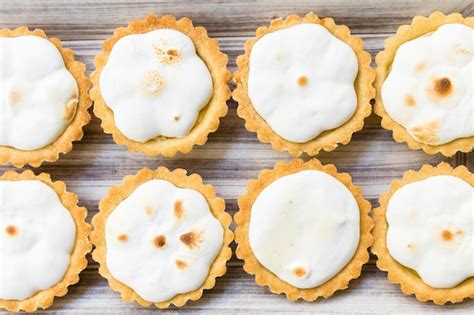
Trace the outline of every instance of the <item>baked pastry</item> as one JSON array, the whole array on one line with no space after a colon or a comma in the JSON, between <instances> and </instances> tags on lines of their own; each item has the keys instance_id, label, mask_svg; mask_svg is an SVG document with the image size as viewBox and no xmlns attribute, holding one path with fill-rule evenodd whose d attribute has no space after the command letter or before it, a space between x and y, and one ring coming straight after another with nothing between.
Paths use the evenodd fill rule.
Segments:
<instances>
[{"instance_id":1,"label":"baked pastry","mask_svg":"<svg viewBox=\"0 0 474 315\"><path fill-rule=\"evenodd\" d=\"M57 160L60 153L66 153L72 150L72 142L82 139L83 135L82 128L91 120L87 110L92 104L87 92L91 83L85 75L85 65L75 60L72 50L63 48L60 41L55 38L48 38L42 30L38 29L31 31L25 27L21 27L14 30L0 29L0 99L0 164L10 163L17 167L21 167L27 163L36 168L44 161L52 162Z\"/></svg>"},{"instance_id":2,"label":"baked pastry","mask_svg":"<svg viewBox=\"0 0 474 315\"><path fill-rule=\"evenodd\" d=\"M363 40L350 34L350 30L345 25L336 25L331 18L320 19L311 12L302 18L296 15L290 15L284 20L279 18L272 20L269 27L261 27L257 29L255 38L245 42L245 54L237 58L238 71L233 75L237 86L233 93L233 98L239 103L238 115L245 120L245 127L252 132L256 132L259 140L264 143L271 143L273 148L279 151L287 150L292 156L298 156L305 151L308 155L316 155L320 150L333 151L339 143L346 144L350 141L352 134L363 128L363 119L371 114L370 100L376 95L372 85L376 74L370 66L371 56L363 50Z\"/></svg>"},{"instance_id":3,"label":"baked pastry","mask_svg":"<svg viewBox=\"0 0 474 315\"><path fill-rule=\"evenodd\" d=\"M374 211L375 226L374 233L375 241L372 250L378 257L377 264L378 268L388 272L388 279L393 283L400 284L402 292L408 295L414 294L419 301L432 301L437 304L461 302L464 298L474 298L474 251L473 242L474 210L473 206L474 190L474 175L463 165L453 169L448 163L442 163L436 167L425 165L418 171L407 171L401 180L394 181L389 192L380 196L380 207Z\"/></svg>"},{"instance_id":4,"label":"baked pastry","mask_svg":"<svg viewBox=\"0 0 474 315\"><path fill-rule=\"evenodd\" d=\"M244 269L247 273L255 275L256 283L261 286L268 286L271 292L278 294L285 293L289 300L296 300L302 298L307 301L313 301L320 297L329 298L335 291L347 288L349 281L360 276L362 266L369 260L368 248L372 243L371 231L373 224L369 214L372 205L362 197L359 187L353 185L350 176L345 173L338 173L334 165L322 165L316 158L305 163L299 159L295 159L288 163L277 163L273 170L263 170L257 180L250 180L247 185L247 194L238 198L239 212L235 215L236 229L237 257L244 260Z\"/></svg>"},{"instance_id":5,"label":"baked pastry","mask_svg":"<svg viewBox=\"0 0 474 315\"><path fill-rule=\"evenodd\" d=\"M48 174L43 173L36 176L32 171L26 171L20 174L12 171L7 171L0 178L0 308L16 312L21 310L31 312L40 308L44 309L51 306L55 297L66 295L69 286L79 281L79 274L87 265L86 254L92 249L88 238L91 228L85 221L87 210L77 205L78 200L77 195L66 191L65 183L59 181L53 182Z\"/></svg>"},{"instance_id":6,"label":"baked pastry","mask_svg":"<svg viewBox=\"0 0 474 315\"><path fill-rule=\"evenodd\" d=\"M159 308L167 308L172 304L182 306L189 300L197 300L202 296L203 290L214 287L216 278L222 276L226 271L226 263L232 255L229 245L233 239L233 234L229 228L232 218L224 211L225 205L224 200L216 197L213 187L209 185L203 185L201 177L197 174L187 175L185 170L177 169L172 172L161 166L155 171L143 169L133 176L126 176L122 184L111 188L107 196L101 200L99 207L100 211L93 219L94 230L91 239L96 248L93 253L93 259L100 264L99 273L107 279L112 289L119 292L125 301L136 301L143 306L154 305Z\"/></svg>"},{"instance_id":7,"label":"baked pastry","mask_svg":"<svg viewBox=\"0 0 474 315\"><path fill-rule=\"evenodd\" d=\"M93 113L103 121L101 125L106 133L112 134L116 143L126 145L131 152L140 151L149 156L163 155L172 157L177 152L188 153L195 144L202 145L207 141L208 134L218 128L220 118L226 115L227 111L226 101L230 98L230 90L227 83L232 76L227 69L227 56L220 51L218 41L208 37L205 29L201 27L194 27L191 20L187 18L177 20L171 16L158 17L152 13L143 20L132 20L126 28L117 28L113 37L105 41L102 52L95 59L96 70L91 75L93 86L91 96L95 103Z\"/></svg>"},{"instance_id":8,"label":"baked pastry","mask_svg":"<svg viewBox=\"0 0 474 315\"><path fill-rule=\"evenodd\" d=\"M377 77L376 81L377 95L375 111L382 119L382 127L392 131L395 141L407 143L411 150L421 149L429 154L441 153L446 156L453 156L457 151L470 152L474 145L474 116L472 80L474 51L473 39L474 35L474 17L464 18L457 13L446 16L440 12L436 12L427 18L419 16L414 18L411 25L401 26L394 37L388 38L385 42L385 49L376 56L377 68Z\"/></svg>"}]
</instances>

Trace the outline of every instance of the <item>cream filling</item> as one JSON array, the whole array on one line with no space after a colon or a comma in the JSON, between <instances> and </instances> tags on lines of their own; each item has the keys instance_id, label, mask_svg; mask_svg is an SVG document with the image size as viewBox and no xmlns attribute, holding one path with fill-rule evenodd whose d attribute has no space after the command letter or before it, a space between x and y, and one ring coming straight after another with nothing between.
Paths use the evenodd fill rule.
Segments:
<instances>
[{"instance_id":1,"label":"cream filling","mask_svg":"<svg viewBox=\"0 0 474 315\"><path fill-rule=\"evenodd\" d=\"M474 276L474 241L473 237L474 211L474 188L467 182L457 177L440 175L405 185L396 191L391 198L388 204L386 216L389 227L387 233L387 246L391 256L401 264L416 271L423 281L430 286L436 288L452 288L468 278Z\"/></svg>"},{"instance_id":2,"label":"cream filling","mask_svg":"<svg viewBox=\"0 0 474 315\"><path fill-rule=\"evenodd\" d=\"M459 138L474 136L474 130L473 81L474 71L473 65L474 31L471 27L461 24L447 24L440 27L434 32L428 35L414 39L401 45L397 51L389 74L382 87L382 97L384 106L388 114L399 124L403 126L414 139L422 143L433 145L441 145Z\"/></svg>"},{"instance_id":3,"label":"cream filling","mask_svg":"<svg viewBox=\"0 0 474 315\"><path fill-rule=\"evenodd\" d=\"M252 206L249 228L249 236L250 246L258 261L282 280L298 288L314 288L326 282L340 272L351 260L358 246L360 237L360 217L359 210L356 200L346 186L333 177L321 171L306 170L279 178L266 187L259 195Z\"/></svg>"},{"instance_id":4,"label":"cream filling","mask_svg":"<svg viewBox=\"0 0 474 315\"><path fill-rule=\"evenodd\" d=\"M219 222L212 214L205 198L196 190L179 188L166 180L151 180L141 185L128 197L117 206L107 219L105 230L107 247L106 260L108 268L113 277L131 288L142 298L151 302L160 302L168 300L179 294L189 292L199 288L207 278L211 266L223 244L223 229Z\"/></svg>"},{"instance_id":5,"label":"cream filling","mask_svg":"<svg viewBox=\"0 0 474 315\"><path fill-rule=\"evenodd\" d=\"M22 150L36 150L53 143L64 131L74 117L78 101L78 89L76 81L72 75L66 68L60 52L52 43L41 37L28 35L16 37L0 37L0 146L7 146Z\"/></svg>"},{"instance_id":6,"label":"cream filling","mask_svg":"<svg viewBox=\"0 0 474 315\"><path fill-rule=\"evenodd\" d=\"M114 113L114 118L117 128L129 139L140 142L144 142L159 136L181 138L188 135L196 121L200 110L207 104L213 93L213 87L211 75L203 60L197 55L194 44L190 38L181 32L170 29L159 29L148 33L128 35L117 41L113 47L107 62L100 76L100 89L104 100Z\"/></svg>"},{"instance_id":7,"label":"cream filling","mask_svg":"<svg viewBox=\"0 0 474 315\"><path fill-rule=\"evenodd\" d=\"M300 24L285 29L276 31L265 35L254 44L250 56L248 84L248 94L253 106L257 112L279 136L289 141L301 143L310 141L325 131L339 127L349 120L356 110L357 100L354 83L358 70L358 60L352 48L334 36L322 26L317 24Z\"/></svg>"},{"instance_id":8,"label":"cream filling","mask_svg":"<svg viewBox=\"0 0 474 315\"><path fill-rule=\"evenodd\" d=\"M76 227L70 213L62 204L58 196L50 186L36 180L5 181L0 179L0 300L24 300L43 290L50 288L61 281L69 267L71 255L75 241Z\"/></svg>"}]
</instances>

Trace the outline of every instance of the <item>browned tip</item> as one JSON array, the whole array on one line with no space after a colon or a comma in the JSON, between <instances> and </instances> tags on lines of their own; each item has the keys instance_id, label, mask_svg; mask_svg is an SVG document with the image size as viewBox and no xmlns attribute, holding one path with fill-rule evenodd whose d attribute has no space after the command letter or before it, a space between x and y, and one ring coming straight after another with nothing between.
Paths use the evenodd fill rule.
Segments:
<instances>
[{"instance_id":1,"label":"browned tip","mask_svg":"<svg viewBox=\"0 0 474 315\"><path fill-rule=\"evenodd\" d=\"M174 213L175 217L179 220L180 219L184 216L184 210L182 201L178 200L174 203Z\"/></svg>"},{"instance_id":2,"label":"browned tip","mask_svg":"<svg viewBox=\"0 0 474 315\"><path fill-rule=\"evenodd\" d=\"M301 76L299 77L297 82L299 86L303 87L307 85L308 81L308 78L305 76Z\"/></svg>"},{"instance_id":3,"label":"browned tip","mask_svg":"<svg viewBox=\"0 0 474 315\"><path fill-rule=\"evenodd\" d=\"M159 235L154 238L153 242L155 246L155 247L159 248L163 248L166 244L166 237L163 235Z\"/></svg>"},{"instance_id":4,"label":"browned tip","mask_svg":"<svg viewBox=\"0 0 474 315\"><path fill-rule=\"evenodd\" d=\"M441 236L444 241L449 241L453 239L453 234L448 230L444 230L443 232L442 230Z\"/></svg>"},{"instance_id":5,"label":"browned tip","mask_svg":"<svg viewBox=\"0 0 474 315\"><path fill-rule=\"evenodd\" d=\"M416 73L420 73L424 71L426 67L426 63L425 62L421 62L415 65L415 71Z\"/></svg>"},{"instance_id":6,"label":"browned tip","mask_svg":"<svg viewBox=\"0 0 474 315\"><path fill-rule=\"evenodd\" d=\"M7 235L11 237L16 236L18 233L18 229L13 225L8 225L5 230L6 230Z\"/></svg>"},{"instance_id":7,"label":"browned tip","mask_svg":"<svg viewBox=\"0 0 474 315\"><path fill-rule=\"evenodd\" d=\"M201 234L194 231L192 231L181 235L180 238L181 242L185 244L188 248L192 249L198 246L201 241Z\"/></svg>"},{"instance_id":8,"label":"browned tip","mask_svg":"<svg viewBox=\"0 0 474 315\"><path fill-rule=\"evenodd\" d=\"M157 71L151 71L146 73L142 80L142 87L145 93L154 96L158 95L161 92L165 85L165 80L163 76Z\"/></svg>"},{"instance_id":9,"label":"browned tip","mask_svg":"<svg viewBox=\"0 0 474 315\"><path fill-rule=\"evenodd\" d=\"M410 107L412 107L416 105L416 101L411 95L407 95L405 98L405 104Z\"/></svg>"},{"instance_id":10,"label":"browned tip","mask_svg":"<svg viewBox=\"0 0 474 315\"><path fill-rule=\"evenodd\" d=\"M447 96L451 93L452 89L452 85L450 80L448 80L450 79L445 77L435 81L434 91L440 96Z\"/></svg>"},{"instance_id":11,"label":"browned tip","mask_svg":"<svg viewBox=\"0 0 474 315\"><path fill-rule=\"evenodd\" d=\"M163 45L164 46L168 44L165 42L161 42L163 43L153 45L155 53L155 54L161 63L169 65L178 63L180 59L180 51L176 49L164 49Z\"/></svg>"},{"instance_id":12,"label":"browned tip","mask_svg":"<svg viewBox=\"0 0 474 315\"><path fill-rule=\"evenodd\" d=\"M297 277L302 277L307 274L307 273L304 268L300 267L298 267L294 269L293 272Z\"/></svg>"},{"instance_id":13,"label":"browned tip","mask_svg":"<svg viewBox=\"0 0 474 315\"><path fill-rule=\"evenodd\" d=\"M128 240L128 236L126 234L123 234L119 235L117 239L118 239L118 241L122 242L126 242Z\"/></svg>"},{"instance_id":14,"label":"browned tip","mask_svg":"<svg viewBox=\"0 0 474 315\"><path fill-rule=\"evenodd\" d=\"M20 90L14 89L12 89L9 94L9 98L11 105L16 105L20 103L23 95Z\"/></svg>"},{"instance_id":15,"label":"browned tip","mask_svg":"<svg viewBox=\"0 0 474 315\"><path fill-rule=\"evenodd\" d=\"M145 207L145 211L147 215L151 217L153 215L154 211L154 207L152 205L148 205Z\"/></svg>"},{"instance_id":16,"label":"browned tip","mask_svg":"<svg viewBox=\"0 0 474 315\"><path fill-rule=\"evenodd\" d=\"M176 260L175 262L176 266L180 269L185 269L187 267L187 263L184 261L180 260Z\"/></svg>"},{"instance_id":17,"label":"browned tip","mask_svg":"<svg viewBox=\"0 0 474 315\"><path fill-rule=\"evenodd\" d=\"M175 49L168 49L167 51L167 55L170 56L174 57L178 56L178 51Z\"/></svg>"}]
</instances>

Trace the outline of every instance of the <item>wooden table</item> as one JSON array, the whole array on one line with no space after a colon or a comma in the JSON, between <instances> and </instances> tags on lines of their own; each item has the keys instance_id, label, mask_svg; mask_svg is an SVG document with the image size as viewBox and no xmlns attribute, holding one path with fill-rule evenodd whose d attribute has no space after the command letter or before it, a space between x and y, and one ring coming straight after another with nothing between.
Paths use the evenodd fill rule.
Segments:
<instances>
[{"instance_id":1,"label":"wooden table","mask_svg":"<svg viewBox=\"0 0 474 315\"><path fill-rule=\"evenodd\" d=\"M229 55L229 68L234 72L236 56L242 54L244 41L253 36L256 28L268 24L272 18L293 13L304 14L312 10L321 17L333 17L337 23L348 25L354 34L361 36L366 43L366 49L374 56L383 46L383 40L394 33L399 25L409 23L413 15L429 15L432 11L440 10L446 13L459 12L466 16L473 16L473 4L470 0L447 1L418 0L414 1L340 1L257 1L245 2L241 1L202 3L192 2L111 1L97 5L94 1L18 1L12 4L2 0L0 4L0 27L12 28L23 25L44 29L48 35L60 38L65 46L73 49L79 60L87 64L89 74L94 67L92 61L101 48L103 40L111 36L113 29L125 25L133 18L142 18L150 12L191 18L195 24L207 28L210 35L220 40L222 50ZM110 136L103 133L96 118L85 128L85 138L74 146L74 150L55 163L47 163L34 172L49 172L54 179L66 181L69 189L79 195L81 205L89 209L88 221L97 211L98 200L104 196L109 186L116 184L126 175L135 173L143 167L155 168L161 164L170 168L182 168L201 174L206 182L214 185L219 195L226 199L226 210L233 215L237 209L236 197L244 192L246 181L257 176L261 169L272 167L275 162L290 159L289 154L274 152L270 145L258 143L255 134L247 132L236 114L236 102L229 101L230 110L217 132L211 135L206 145L197 147L189 154L179 154L173 158L147 158L140 154L129 153L124 147L116 145ZM206 292L201 300L187 303L179 312L220 313L262 313L319 312L328 313L445 312L466 313L474 310L474 299L460 304L439 307L431 303L420 303L415 298L403 295L397 285L390 284L385 273L375 268L374 257L364 268L360 278L350 283L350 288L339 292L327 300L322 299L312 303L287 301L284 296L273 295L266 289L256 285L253 277L243 271L241 262L234 256L228 265L228 273L218 280L215 289ZM379 194L387 191L391 181L401 177L404 171L418 168L425 163L434 165L444 160L453 165L465 165L474 170L474 154L458 154L451 158L444 158L440 155L430 156L422 152L409 150L405 144L397 144L392 140L391 133L382 129L378 118L371 115L362 131L355 134L351 142L329 153L322 153L317 157L325 163L335 163L339 170L352 174L355 183L363 188L364 196L377 206ZM81 275L81 280L64 298L57 298L50 311L61 313L95 313L148 312L155 309L140 308L137 304L124 303L97 272L97 264L91 260L89 266ZM9 166L1 166L0 171L14 168ZM166 312L178 312L175 307Z\"/></svg>"}]
</instances>

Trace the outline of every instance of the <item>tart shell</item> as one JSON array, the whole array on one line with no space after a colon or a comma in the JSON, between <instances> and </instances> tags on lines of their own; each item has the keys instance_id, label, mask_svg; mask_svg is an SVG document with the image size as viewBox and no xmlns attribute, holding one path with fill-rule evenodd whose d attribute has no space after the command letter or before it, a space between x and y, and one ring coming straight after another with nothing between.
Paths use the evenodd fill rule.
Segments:
<instances>
[{"instance_id":1,"label":"tart shell","mask_svg":"<svg viewBox=\"0 0 474 315\"><path fill-rule=\"evenodd\" d=\"M370 67L371 59L370 54L363 50L364 42L358 37L351 35L348 27L344 25L337 25L332 18L319 19L314 13L310 13L303 17L296 15L289 15L284 21L280 18L272 20L269 27L261 27L257 29L255 38L247 41L245 45L245 53L236 59L238 69L234 74L233 79L236 84L236 88L233 92L233 99L237 101L239 105L237 111L238 115L245 120L245 126L248 131L255 132L260 142L265 143L270 143L276 151L287 151L293 156L299 156L304 152L311 156L318 154L320 150L332 151L340 144L347 144L351 139L353 133L362 129L364 124L364 119L370 115L372 110L370 100L375 97L375 91L373 84L375 77L375 71ZM262 37L267 34L299 24L310 23L319 24L326 28L332 35L343 41L352 48L358 60L358 73L354 85L357 95L357 108L353 115L347 122L335 129L325 131L313 139L305 143L297 143L286 140L276 134L262 117L255 110L248 95L248 81L250 57L251 51L255 43Z\"/></svg>"},{"instance_id":2,"label":"tart shell","mask_svg":"<svg viewBox=\"0 0 474 315\"><path fill-rule=\"evenodd\" d=\"M397 123L389 116L384 107L381 95L382 86L390 71L392 63L398 48L404 43L434 31L442 25L452 23L460 23L474 28L474 17L464 18L461 14L457 13L446 15L440 12L434 12L428 17L418 16L414 17L410 25L403 25L398 28L396 35L385 40L385 49L376 55L376 78L375 85L377 93L376 98L376 103L374 107L374 112L382 118L381 124L383 128L392 131L392 135L395 141L401 143L406 142L409 148L413 150L417 150L421 149L426 153L431 155L438 153L448 157L454 155L457 151L469 153L474 147L474 136L457 139L445 144L437 145L430 145L419 142L412 137L403 126Z\"/></svg>"},{"instance_id":3,"label":"tart shell","mask_svg":"<svg viewBox=\"0 0 474 315\"><path fill-rule=\"evenodd\" d=\"M86 256L92 249L92 245L88 238L91 231L91 226L85 222L87 214L86 208L77 206L78 198L76 194L66 191L66 186L64 182L60 181L53 182L49 174L43 173L36 175L31 171L27 170L22 173L18 173L14 171L6 171L0 178L0 180L16 181L21 180L38 180L48 185L55 191L64 207L67 208L73 219L76 227L76 238L74 248L71 254L71 262L63 278L60 282L49 288L38 292L29 298L22 300L4 300L0 299L0 307L13 312L25 311L30 312L36 311L38 308L45 309L51 306L55 297L60 297L66 295L68 291L68 286L75 284L79 281L79 273L86 268L88 263Z\"/></svg>"},{"instance_id":4,"label":"tart shell","mask_svg":"<svg viewBox=\"0 0 474 315\"><path fill-rule=\"evenodd\" d=\"M178 307L182 306L189 300L197 300L201 298L204 289L210 289L214 287L216 278L224 275L227 269L226 264L233 254L229 245L233 240L233 234L229 228L232 221L231 216L225 212L225 201L217 197L213 186L203 184L202 179L198 174L187 175L186 171L182 169L177 169L171 172L166 167L160 167L156 170L142 169L135 175L130 175L125 177L122 183L109 189L108 195L101 200L99 206L99 213L93 218L92 223L94 229L91 235L91 241L95 245L95 249L92 254L93 259L99 263L99 272L103 277L107 279L110 286L113 290L121 293L122 299L128 302L135 301L142 306L149 306L153 304L158 308L167 308L172 304ZM108 216L112 213L118 204L128 197L137 187L144 183L154 179L159 179L166 180L181 188L188 188L193 189L199 192L206 198L213 216L218 219L224 230L223 245L211 266L207 278L199 288L193 291L179 294L166 301L154 303L143 299L131 288L117 280L113 277L108 268L106 262L106 252L105 227Z\"/></svg>"},{"instance_id":5,"label":"tart shell","mask_svg":"<svg viewBox=\"0 0 474 315\"><path fill-rule=\"evenodd\" d=\"M474 174L471 174L465 166L459 166L453 169L448 163L441 163L436 167L424 164L419 171L409 171L405 172L402 179L394 181L389 192L379 196L380 207L374 210L373 215L375 223L374 233L375 241L371 251L378 257L376 264L379 269L388 273L388 279L395 284L399 284L403 293L407 295L414 295L420 302L432 301L436 304L440 305L450 302L454 303L461 302L464 298L474 298L474 277L469 278L460 284L452 288L434 288L424 283L420 277L412 270L398 263L390 254L387 247L386 240L388 225L386 218L386 212L388 203L390 199L397 190L406 185L415 182L437 175L448 175L455 176L464 180L474 187Z\"/></svg>"},{"instance_id":6,"label":"tart shell","mask_svg":"<svg viewBox=\"0 0 474 315\"><path fill-rule=\"evenodd\" d=\"M195 144L202 145L206 143L209 133L216 131L219 125L220 118L226 116L228 109L226 102L232 95L227 84L231 77L231 73L226 69L228 57L219 50L219 44L217 40L208 37L206 29L202 27L194 27L192 21L186 17L179 20L172 16L158 17L154 14L150 14L143 20L132 20L126 28L122 27L115 30L113 37L104 42L102 52L95 57L95 70L91 75L93 86L89 94L94 102L94 114L102 121L101 126L105 133L112 134L114 140L117 144L126 145L129 151L136 152L142 152L148 156L162 155L166 157L174 156L177 152L186 153L190 152ZM205 63L211 74L213 85L213 95L205 107L201 110L193 128L185 138L169 138L160 136L143 143L131 140L121 133L115 124L113 111L107 105L101 94L100 87L100 75L106 64L113 47L118 40L127 35L145 33L158 29L173 29L181 32L191 38L196 48L196 52Z\"/></svg>"},{"instance_id":7,"label":"tart shell","mask_svg":"<svg viewBox=\"0 0 474 315\"><path fill-rule=\"evenodd\" d=\"M26 35L32 35L44 38L53 43L60 53L67 69L72 75L77 83L79 93L75 116L71 122L65 129L63 133L52 143L42 148L36 150L26 151L7 146L0 146L0 164L10 163L16 167L23 167L26 163L34 167L38 167L44 162L53 162L58 160L60 153L67 153L71 151L73 147L73 142L81 140L84 134L83 127L89 123L91 119L88 109L93 105L88 93L91 85L89 78L85 75L86 65L75 60L73 51L71 49L63 48L60 40L56 38L48 38L42 29L29 30L27 27L20 27L14 30L4 29L0 29L0 37L16 37Z\"/></svg>"},{"instance_id":8,"label":"tart shell","mask_svg":"<svg viewBox=\"0 0 474 315\"><path fill-rule=\"evenodd\" d=\"M323 165L316 158L305 163L300 159L294 159L288 163L277 162L273 170L263 170L259 175L257 180L250 180L247 185L247 194L238 198L239 211L234 218L237 225L235 236L237 245L236 256L244 261L244 270L248 273L254 275L257 284L261 286L268 286L271 292L277 294L285 293L287 299L294 301L302 298L307 301L314 301L320 297L328 298L338 290L346 289L350 280L360 277L362 266L369 261L369 253L368 248L372 245L373 239L371 233L373 222L369 215L371 204L363 198L360 188L352 184L351 176L346 173L338 173L336 168L333 164ZM280 279L273 273L260 264L251 249L249 241L249 226L252 206L258 196L267 186L280 177L298 172L304 170L317 170L322 171L334 177L348 188L356 200L360 210L360 241L353 258L339 273L329 280L315 288L303 289L297 288Z\"/></svg>"}]
</instances>

